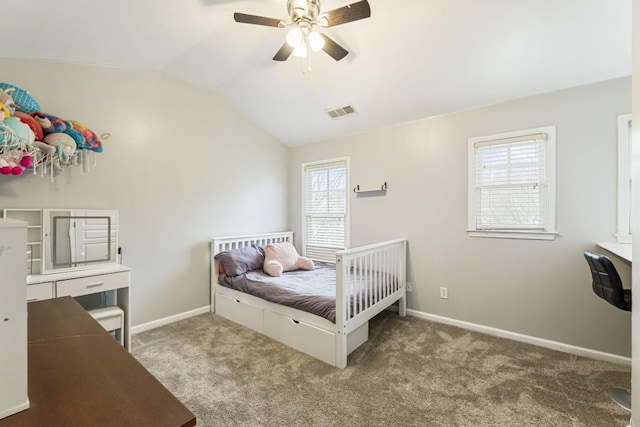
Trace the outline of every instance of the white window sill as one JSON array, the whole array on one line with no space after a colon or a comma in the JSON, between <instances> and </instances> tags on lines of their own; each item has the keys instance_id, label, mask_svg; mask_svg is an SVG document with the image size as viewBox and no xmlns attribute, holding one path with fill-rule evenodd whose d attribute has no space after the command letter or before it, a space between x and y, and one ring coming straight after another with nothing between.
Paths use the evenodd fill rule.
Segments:
<instances>
[{"instance_id":1,"label":"white window sill","mask_svg":"<svg viewBox=\"0 0 640 427\"><path fill-rule=\"evenodd\" d=\"M617 239L617 243L622 244L631 244L632 242L632 235L630 234L616 234L615 236Z\"/></svg>"},{"instance_id":2,"label":"white window sill","mask_svg":"<svg viewBox=\"0 0 640 427\"><path fill-rule=\"evenodd\" d=\"M555 240L558 233L554 232L531 231L505 230L479 230L469 229L467 230L469 237L499 238L508 239L516 239L539 240Z\"/></svg>"}]
</instances>

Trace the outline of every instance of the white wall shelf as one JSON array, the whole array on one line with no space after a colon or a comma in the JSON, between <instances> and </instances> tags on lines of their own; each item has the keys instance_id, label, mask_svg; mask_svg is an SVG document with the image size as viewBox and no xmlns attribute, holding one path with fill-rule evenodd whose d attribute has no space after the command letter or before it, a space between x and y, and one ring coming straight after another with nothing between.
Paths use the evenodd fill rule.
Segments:
<instances>
[{"instance_id":1,"label":"white wall shelf","mask_svg":"<svg viewBox=\"0 0 640 427\"><path fill-rule=\"evenodd\" d=\"M384 182L379 188L365 189L360 189L360 185L356 185L353 190L356 195L371 196L379 195L383 195L386 194L387 188L387 182Z\"/></svg>"}]
</instances>

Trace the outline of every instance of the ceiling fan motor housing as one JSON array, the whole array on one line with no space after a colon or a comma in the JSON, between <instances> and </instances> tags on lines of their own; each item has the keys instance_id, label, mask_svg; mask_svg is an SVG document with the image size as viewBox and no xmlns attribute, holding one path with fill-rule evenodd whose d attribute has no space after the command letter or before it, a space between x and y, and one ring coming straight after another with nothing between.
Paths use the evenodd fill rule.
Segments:
<instances>
[{"instance_id":1,"label":"ceiling fan motor housing","mask_svg":"<svg viewBox=\"0 0 640 427\"><path fill-rule=\"evenodd\" d=\"M297 23L302 20L312 23L316 21L320 12L320 0L287 0L287 10L291 18L292 22Z\"/></svg>"}]
</instances>

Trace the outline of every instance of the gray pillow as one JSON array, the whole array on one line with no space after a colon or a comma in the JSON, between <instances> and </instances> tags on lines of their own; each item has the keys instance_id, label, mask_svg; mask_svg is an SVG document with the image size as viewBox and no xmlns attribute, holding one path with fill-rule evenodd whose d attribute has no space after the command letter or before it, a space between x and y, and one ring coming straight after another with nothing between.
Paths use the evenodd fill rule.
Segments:
<instances>
[{"instance_id":1,"label":"gray pillow","mask_svg":"<svg viewBox=\"0 0 640 427\"><path fill-rule=\"evenodd\" d=\"M219 268L219 274L226 274L228 276L237 276L253 270L260 269L263 267L265 253L264 248L253 245L253 246L235 249L228 251L219 253L214 257L224 269L224 273Z\"/></svg>"}]
</instances>

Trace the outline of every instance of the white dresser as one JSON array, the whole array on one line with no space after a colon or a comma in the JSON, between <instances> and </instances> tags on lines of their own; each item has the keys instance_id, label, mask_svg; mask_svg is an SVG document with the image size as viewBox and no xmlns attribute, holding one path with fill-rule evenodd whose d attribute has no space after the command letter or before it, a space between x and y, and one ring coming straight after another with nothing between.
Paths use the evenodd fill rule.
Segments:
<instances>
[{"instance_id":1,"label":"white dresser","mask_svg":"<svg viewBox=\"0 0 640 427\"><path fill-rule=\"evenodd\" d=\"M27 223L8 219L0 219L0 380L0 419L29 408L29 402L27 392L27 317L25 280L26 276L25 266L26 260Z\"/></svg>"}]
</instances>

